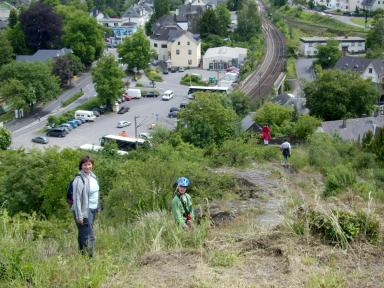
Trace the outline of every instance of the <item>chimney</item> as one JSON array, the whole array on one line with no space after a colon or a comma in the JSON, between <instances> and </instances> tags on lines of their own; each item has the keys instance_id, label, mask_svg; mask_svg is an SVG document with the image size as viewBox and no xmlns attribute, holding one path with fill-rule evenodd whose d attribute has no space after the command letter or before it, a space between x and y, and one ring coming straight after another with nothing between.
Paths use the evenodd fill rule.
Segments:
<instances>
[{"instance_id":1,"label":"chimney","mask_svg":"<svg viewBox=\"0 0 384 288\"><path fill-rule=\"evenodd\" d=\"M341 128L346 128L347 124L347 119L343 119L342 121L342 125Z\"/></svg>"}]
</instances>

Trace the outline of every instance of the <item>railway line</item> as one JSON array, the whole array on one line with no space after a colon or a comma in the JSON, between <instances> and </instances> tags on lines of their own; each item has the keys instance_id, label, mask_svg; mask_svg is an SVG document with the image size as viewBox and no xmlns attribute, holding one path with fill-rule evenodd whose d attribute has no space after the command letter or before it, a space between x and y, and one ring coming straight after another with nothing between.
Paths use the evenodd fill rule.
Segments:
<instances>
[{"instance_id":1,"label":"railway line","mask_svg":"<svg viewBox=\"0 0 384 288\"><path fill-rule=\"evenodd\" d=\"M247 77L241 84L240 90L247 94L252 100L256 100L262 98L267 95L272 91L275 82L284 70L286 59L286 48L285 39L282 33L267 19L263 19L262 29L265 39L265 46L266 52L263 59L254 72Z\"/></svg>"}]
</instances>

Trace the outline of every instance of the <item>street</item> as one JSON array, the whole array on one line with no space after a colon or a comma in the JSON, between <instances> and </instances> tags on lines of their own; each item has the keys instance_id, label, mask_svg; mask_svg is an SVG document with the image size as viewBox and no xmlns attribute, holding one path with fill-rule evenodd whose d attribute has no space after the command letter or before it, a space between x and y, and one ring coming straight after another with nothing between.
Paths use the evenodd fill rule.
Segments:
<instances>
[{"instance_id":1,"label":"street","mask_svg":"<svg viewBox=\"0 0 384 288\"><path fill-rule=\"evenodd\" d=\"M86 123L74 129L64 138L49 137L49 143L44 145L31 142L31 139L36 136L45 136L44 128L47 122L48 115L58 115L64 112L72 109L96 95L94 88L89 75L78 82L82 85L77 86L77 89L83 89L84 95L73 103L64 108L59 108L60 104L58 100L49 105L52 112L39 119L32 119L30 123L14 131L13 132L11 149L15 149L22 148L27 149L36 148L41 149L45 147L57 146L61 148L69 147L74 148L78 147L84 144L92 144L99 145L101 137L107 134L113 134L117 135L122 130L127 131L128 135L133 137L135 135L134 122L134 117L138 115L137 122L137 133L149 131L149 127L153 122L168 129L174 129L176 126L176 119L167 117L170 107L179 107L181 102L186 101L188 86L179 85L180 80L184 74L189 73L201 74L204 80L211 76L222 77L224 72L219 74L215 71L207 71L199 69L188 69L184 72L169 73L168 75L162 75L164 81L156 84L156 89L161 93L169 89L174 91L175 97L169 101L165 101L161 100L161 95L156 98L146 98L136 99L120 104L130 107L130 111L122 115L112 112L100 116L93 122ZM149 80L143 75L137 82L144 85L143 90L149 87ZM117 128L117 123L122 120L131 121L132 125L122 128ZM135 87L136 82L131 81L131 88Z\"/></svg>"}]
</instances>

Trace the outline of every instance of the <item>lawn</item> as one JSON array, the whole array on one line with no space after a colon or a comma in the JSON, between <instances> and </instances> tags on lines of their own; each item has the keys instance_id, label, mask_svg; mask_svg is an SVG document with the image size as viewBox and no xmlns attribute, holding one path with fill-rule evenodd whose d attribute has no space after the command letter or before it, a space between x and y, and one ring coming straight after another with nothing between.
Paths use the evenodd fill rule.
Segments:
<instances>
[{"instance_id":1,"label":"lawn","mask_svg":"<svg viewBox=\"0 0 384 288\"><path fill-rule=\"evenodd\" d=\"M351 18L351 21L356 24L364 26L365 24L365 19L364 17L361 17L357 18ZM367 20L367 24L368 26L372 24L372 18L368 18Z\"/></svg>"}]
</instances>

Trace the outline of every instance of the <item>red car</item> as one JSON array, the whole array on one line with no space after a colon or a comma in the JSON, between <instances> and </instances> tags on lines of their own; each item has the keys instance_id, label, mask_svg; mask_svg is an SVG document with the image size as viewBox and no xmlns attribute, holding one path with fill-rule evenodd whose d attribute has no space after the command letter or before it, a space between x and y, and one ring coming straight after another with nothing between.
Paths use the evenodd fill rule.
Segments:
<instances>
[{"instance_id":1,"label":"red car","mask_svg":"<svg viewBox=\"0 0 384 288\"><path fill-rule=\"evenodd\" d=\"M126 94L125 93L123 97L125 101L131 101L133 98L130 96Z\"/></svg>"}]
</instances>

